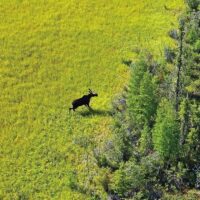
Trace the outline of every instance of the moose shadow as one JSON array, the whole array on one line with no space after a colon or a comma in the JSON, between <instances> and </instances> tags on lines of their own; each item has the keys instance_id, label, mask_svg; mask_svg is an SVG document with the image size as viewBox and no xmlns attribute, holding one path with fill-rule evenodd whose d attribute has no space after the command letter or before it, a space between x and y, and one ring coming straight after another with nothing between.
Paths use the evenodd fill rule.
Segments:
<instances>
[{"instance_id":1,"label":"moose shadow","mask_svg":"<svg viewBox=\"0 0 200 200\"><path fill-rule=\"evenodd\" d=\"M80 115L85 117L90 116L95 116L93 115L100 116L111 116L112 114L112 112L108 110L103 110L99 109L95 110L91 109L90 110L82 111L79 112Z\"/></svg>"}]
</instances>

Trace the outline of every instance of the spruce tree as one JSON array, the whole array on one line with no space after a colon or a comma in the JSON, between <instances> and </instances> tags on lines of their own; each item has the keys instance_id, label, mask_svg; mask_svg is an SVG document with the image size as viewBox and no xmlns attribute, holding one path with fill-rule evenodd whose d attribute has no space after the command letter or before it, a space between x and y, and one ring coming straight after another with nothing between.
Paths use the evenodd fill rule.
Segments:
<instances>
[{"instance_id":1,"label":"spruce tree","mask_svg":"<svg viewBox=\"0 0 200 200\"><path fill-rule=\"evenodd\" d=\"M152 76L148 71L148 67L146 63L142 61L136 65L135 66L132 73L130 85L130 90L128 98L128 108L131 120L135 124L136 128L142 129L144 125L144 124L146 120L149 124L150 123L154 115L156 108L156 97L155 93L156 89L156 85Z\"/></svg>"},{"instance_id":2,"label":"spruce tree","mask_svg":"<svg viewBox=\"0 0 200 200\"><path fill-rule=\"evenodd\" d=\"M141 136L139 141L140 145L139 144L139 149L142 154L147 155L152 146L151 130L150 129L146 123L145 123L144 127L141 133Z\"/></svg>"},{"instance_id":3,"label":"spruce tree","mask_svg":"<svg viewBox=\"0 0 200 200\"><path fill-rule=\"evenodd\" d=\"M141 119L141 124L144 124L145 121L150 122L151 122L152 119L155 113L157 105L156 102L156 85L152 76L149 72L145 72L141 81L140 88L140 94L139 96L140 100L139 102L140 112L138 112L138 114L140 113L139 120L140 121Z\"/></svg>"},{"instance_id":4,"label":"spruce tree","mask_svg":"<svg viewBox=\"0 0 200 200\"><path fill-rule=\"evenodd\" d=\"M190 104L190 126L186 140L185 145L184 145L187 152L187 161L189 165L194 164L196 163L197 165L200 161L200 106L198 103L194 102Z\"/></svg>"},{"instance_id":5,"label":"spruce tree","mask_svg":"<svg viewBox=\"0 0 200 200\"><path fill-rule=\"evenodd\" d=\"M154 148L163 158L165 160L172 159L176 159L177 156L179 151L179 125L176 118L176 114L174 109L172 103L166 99L162 99L159 105L158 111L157 112L157 116L155 126L154 126L152 135Z\"/></svg>"},{"instance_id":6,"label":"spruce tree","mask_svg":"<svg viewBox=\"0 0 200 200\"><path fill-rule=\"evenodd\" d=\"M189 129L190 125L189 121L190 109L189 102L188 98L184 98L180 105L179 117L180 121L180 145L183 145L185 142Z\"/></svg>"}]
</instances>

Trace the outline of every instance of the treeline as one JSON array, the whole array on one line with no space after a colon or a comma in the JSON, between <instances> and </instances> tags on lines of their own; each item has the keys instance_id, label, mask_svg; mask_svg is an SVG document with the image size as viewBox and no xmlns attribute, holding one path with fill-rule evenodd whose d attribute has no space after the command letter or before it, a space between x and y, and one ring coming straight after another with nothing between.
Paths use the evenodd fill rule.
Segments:
<instances>
[{"instance_id":1,"label":"treeline","mask_svg":"<svg viewBox=\"0 0 200 200\"><path fill-rule=\"evenodd\" d=\"M132 72L129 87L125 88L123 93L113 104L115 120L113 131L112 138L106 140L102 146L94 150L94 154L100 167L110 169L110 174L104 184L104 188L109 195L110 199L181 199L199 199L198 193L195 193L195 189L200 189L200 13L199 9L200 5L200 0L187 0L188 8L186 12L179 20L179 29L170 31L169 36L175 40L177 44L177 48L173 49L166 47L164 53L164 58L159 61L155 60L151 54L146 51L139 55L139 59L130 66Z\"/></svg>"}]
</instances>

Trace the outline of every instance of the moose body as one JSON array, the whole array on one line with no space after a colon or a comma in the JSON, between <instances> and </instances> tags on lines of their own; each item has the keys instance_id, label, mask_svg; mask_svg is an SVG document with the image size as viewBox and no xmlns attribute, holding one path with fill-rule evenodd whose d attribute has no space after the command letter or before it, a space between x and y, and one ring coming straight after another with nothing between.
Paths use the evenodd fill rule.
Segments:
<instances>
[{"instance_id":1,"label":"moose body","mask_svg":"<svg viewBox=\"0 0 200 200\"><path fill-rule=\"evenodd\" d=\"M85 95L82 97L73 101L72 104L72 108L69 108L69 110L71 110L75 111L77 107L78 108L79 106L83 106L84 105L88 107L89 109L90 107L90 101L92 97L98 96L98 94L93 92L89 89L89 94L87 95Z\"/></svg>"}]
</instances>

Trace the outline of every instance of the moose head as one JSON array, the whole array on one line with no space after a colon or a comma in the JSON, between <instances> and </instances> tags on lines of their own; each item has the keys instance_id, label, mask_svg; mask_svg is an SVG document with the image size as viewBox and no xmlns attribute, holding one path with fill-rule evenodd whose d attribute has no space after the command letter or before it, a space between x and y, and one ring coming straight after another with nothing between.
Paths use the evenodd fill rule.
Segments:
<instances>
[{"instance_id":1,"label":"moose head","mask_svg":"<svg viewBox=\"0 0 200 200\"><path fill-rule=\"evenodd\" d=\"M90 88L89 91L89 95L92 97L98 96L98 94L93 92Z\"/></svg>"}]
</instances>

